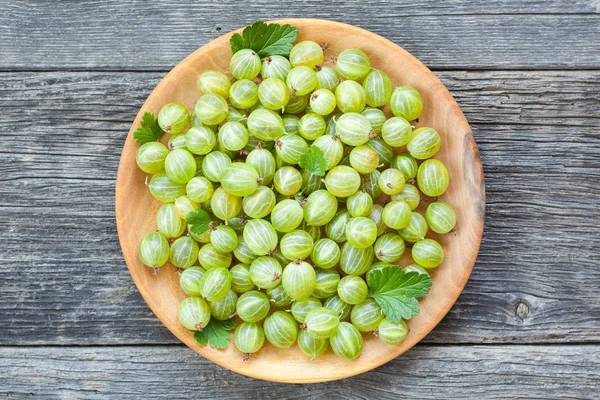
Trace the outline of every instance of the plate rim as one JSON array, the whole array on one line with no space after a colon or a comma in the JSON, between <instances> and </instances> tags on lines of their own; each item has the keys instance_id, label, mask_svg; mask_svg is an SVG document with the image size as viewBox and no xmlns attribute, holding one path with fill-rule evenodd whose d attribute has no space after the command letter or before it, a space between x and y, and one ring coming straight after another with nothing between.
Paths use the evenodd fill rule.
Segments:
<instances>
[{"instance_id":1,"label":"plate rim","mask_svg":"<svg viewBox=\"0 0 600 400\"><path fill-rule=\"evenodd\" d=\"M183 59L166 74L147 97L137 114L128 133L121 152L115 186L115 216L120 246L129 272L140 294L153 313L172 334L197 353L218 365L240 374L262 380L284 383L311 383L331 381L358 375L383 365L407 351L419 342L435 328L454 305L462 292L474 267L481 245L484 228L485 206L485 188L483 168L477 145L468 122L457 102L437 76L418 59L402 47L384 37L360 27L332 20L305 18L292 18L266 21L268 23L274 23L296 25L313 24L338 26L345 29L349 29L390 46L403 53L423 72L431 77L437 85L441 85L445 91L446 99L453 113L463 120L466 128L464 143L472 164L478 167L473 172L475 179L479 180L476 187L481 204L479 216L480 222L476 227L476 240L468 262L462 269L463 273L456 287L456 293L453 300L446 303L428 324L424 334L412 343L397 351L391 351L389 357L383 358L380 362L351 370L341 369L333 376L302 380L294 379L282 379L277 376L255 372L255 369L239 369L212 357L208 351L202 351L203 347L194 346L195 342L192 335L183 336L172 330L154 308L154 304L132 265L129 261L131 254L126 254L124 243L125 218L121 205L126 189L121 184L130 165L125 165L124 155L133 140L132 133L137 128L148 103L155 93L162 89L170 75L174 75L184 68L197 53L207 51L213 47L221 46L223 41L235 33L241 33L242 28L223 34L195 50ZM348 360L359 366L360 360Z\"/></svg>"}]
</instances>

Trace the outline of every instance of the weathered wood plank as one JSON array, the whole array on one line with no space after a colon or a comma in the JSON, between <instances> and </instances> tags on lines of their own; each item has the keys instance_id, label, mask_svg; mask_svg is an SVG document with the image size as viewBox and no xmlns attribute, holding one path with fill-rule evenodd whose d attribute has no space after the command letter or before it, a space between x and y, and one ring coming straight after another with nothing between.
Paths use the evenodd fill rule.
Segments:
<instances>
[{"instance_id":1,"label":"weathered wood plank","mask_svg":"<svg viewBox=\"0 0 600 400\"><path fill-rule=\"evenodd\" d=\"M430 346L420 345L385 365L367 373L340 381L308 385L287 385L255 380L234 373L215 365L182 346L141 347L46 347L36 348L0 347L0 358L4 361L0 373L0 395L11 398L24 396L81 398L147 398L258 399L267 398L338 399L458 398L465 399L549 398L572 399L597 398L600 379L600 345L538 346Z\"/></svg>"},{"instance_id":2,"label":"weathered wood plank","mask_svg":"<svg viewBox=\"0 0 600 400\"><path fill-rule=\"evenodd\" d=\"M277 2L262 0L241 3L233 0L214 2L180 1L175 7L172 2L154 0L141 3L87 1L83 2L38 2L1 0L0 5L0 70L92 69L97 70L168 70L195 49L222 34L258 20L301 17L333 19L362 27L384 36L410 51L432 69L473 69L568 68L600 68L600 7L597 0L511 1L495 2L492 6L484 0L470 1L463 0L414 2L385 0L371 3L367 7L359 0L321 2L312 0Z\"/></svg>"},{"instance_id":3,"label":"weathered wood plank","mask_svg":"<svg viewBox=\"0 0 600 400\"><path fill-rule=\"evenodd\" d=\"M163 74L155 73L3 73L0 80L0 134L4 145L0 153L0 267L4 272L0 285L0 344L173 343L177 341L157 321L140 298L121 257L114 221L113 189L121 145L139 106ZM600 268L600 237L596 234L599 221L600 135L600 72L457 72L438 72L458 100L472 124L480 149L486 174L487 200L486 231L477 265L467 287L446 319L424 341L431 343L597 342L600 338Z\"/></svg>"}]
</instances>

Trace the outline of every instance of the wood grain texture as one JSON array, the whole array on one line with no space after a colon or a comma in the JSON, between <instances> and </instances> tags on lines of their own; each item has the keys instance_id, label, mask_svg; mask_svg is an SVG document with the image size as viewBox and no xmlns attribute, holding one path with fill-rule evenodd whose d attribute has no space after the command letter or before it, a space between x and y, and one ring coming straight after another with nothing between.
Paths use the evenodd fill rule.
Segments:
<instances>
[{"instance_id":1,"label":"wood grain texture","mask_svg":"<svg viewBox=\"0 0 600 400\"><path fill-rule=\"evenodd\" d=\"M493 7L484 0L427 1L423 2L386 0L367 5L359 0L321 2L314 0L275 2L268 0L246 1L179 1L176 6L166 0L153 0L140 2L102 1L20 1L0 0L0 70L52 70L59 69L130 70L168 70L195 49L224 33L251 23L256 20L302 17L331 19L355 25L382 35L406 49L433 69L456 68L469 69L600 68L600 6L597 0L511 1L494 2Z\"/></svg>"},{"instance_id":2,"label":"wood grain texture","mask_svg":"<svg viewBox=\"0 0 600 400\"><path fill-rule=\"evenodd\" d=\"M0 341L5 344L99 344L176 343L176 339L160 324L141 299L125 267L119 248L114 223L114 181L123 138L141 103L164 74L155 73L1 73L0 82L0 135L4 144L0 157L0 242L0 268L5 271L0 282ZM600 189L596 183L600 177L600 72L451 72L437 73L461 105L471 124L481 152L487 182L486 232L476 267L457 304L442 322L424 341L430 343L600 342L600 239L598 235Z\"/></svg>"},{"instance_id":3,"label":"wood grain texture","mask_svg":"<svg viewBox=\"0 0 600 400\"><path fill-rule=\"evenodd\" d=\"M124 144L119 164L115 193L116 222L123 255L133 279L143 298L158 318L177 338L204 357L233 371L256 378L285 383L313 383L340 379L359 374L380 366L408 350L429 333L449 311L462 291L475 263L482 237L485 205L485 192L483 172L478 150L469 126L461 110L448 91L434 74L412 55L385 38L351 25L316 19L277 20L298 27L297 41L310 40L328 44L324 56L328 58L348 48L358 48L368 54L371 64L387 73L394 86L409 85L417 89L423 100L423 111L413 125L432 127L438 132L444 144L434 157L443 162L452 183L439 198L455 209L457 230L454 235L439 235L429 232L427 236L436 240L444 248L444 261L431 272L432 284L428 294L419 301L419 313L408 321L408 336L395 347L385 344L375 336L363 334L364 344L359 361L345 359L328 350L314 360L309 359L296 347L281 349L266 342L259 352L252 354L252 365L239 358L240 353L233 345L221 350L197 344L193 334L180 323L177 311L185 297L173 266L164 267L157 273L143 264L139 256L139 244L147 233L156 230L156 213L162 204L151 195L146 183L149 176L137 167L136 158L139 146L132 137L146 111L157 114L166 103L179 102L191 110L200 97L196 85L200 72L210 70L228 71L231 58L230 33L213 40L184 59L159 83L141 107ZM404 266L414 262L408 253L398 261ZM388 118L394 114L384 107ZM373 200L382 203L382 198Z\"/></svg>"},{"instance_id":4,"label":"wood grain texture","mask_svg":"<svg viewBox=\"0 0 600 400\"><path fill-rule=\"evenodd\" d=\"M595 399L600 389L600 345L532 346L454 346L444 347L419 345L401 357L379 368L356 377L340 381L308 385L286 385L254 380L231 372L215 365L182 346L141 347L106 347L26 348L0 347L0 357L3 361L3 367L0 371L0 395L9 398L31 396L38 398L141 398L253 399L275 398L328 399L393 399L408 398L431 399L497 399L518 398Z\"/></svg>"}]
</instances>

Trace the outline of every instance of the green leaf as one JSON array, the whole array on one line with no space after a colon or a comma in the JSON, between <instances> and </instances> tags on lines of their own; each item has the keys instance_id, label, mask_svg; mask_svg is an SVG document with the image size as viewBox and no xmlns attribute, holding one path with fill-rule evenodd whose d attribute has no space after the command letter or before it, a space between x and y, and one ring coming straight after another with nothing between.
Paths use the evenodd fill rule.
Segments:
<instances>
[{"instance_id":1,"label":"green leaf","mask_svg":"<svg viewBox=\"0 0 600 400\"><path fill-rule=\"evenodd\" d=\"M395 323L402 319L409 319L419 313L419 304L416 298L426 296L431 286L432 282L431 277L427 275L414 272L405 272L402 268L392 265L388 265L379 270L375 270L367 275L367 280L370 290L370 294L379 305L387 318Z\"/></svg>"},{"instance_id":2,"label":"green leaf","mask_svg":"<svg viewBox=\"0 0 600 400\"><path fill-rule=\"evenodd\" d=\"M261 57L276 55L288 55L293 47L292 43L297 39L297 29L289 24L281 25L275 23L267 24L262 21L256 21L251 26L247 26L243 31L241 35L237 33L230 38L231 49L233 54L242 49L252 49Z\"/></svg>"},{"instance_id":3,"label":"green leaf","mask_svg":"<svg viewBox=\"0 0 600 400\"><path fill-rule=\"evenodd\" d=\"M229 333L235 326L235 322L233 318L223 321L212 318L209 323L202 331L198 331L194 333L194 337L199 345L204 346L209 343L213 347L221 349L225 349L229 343L230 333Z\"/></svg>"},{"instance_id":4,"label":"green leaf","mask_svg":"<svg viewBox=\"0 0 600 400\"><path fill-rule=\"evenodd\" d=\"M142 117L140 125L142 125L134 131L133 136L137 143L141 145L149 142L156 141L162 136L164 132L160 127L157 120L152 112L145 112Z\"/></svg>"},{"instance_id":5,"label":"green leaf","mask_svg":"<svg viewBox=\"0 0 600 400\"><path fill-rule=\"evenodd\" d=\"M198 209L187 214L186 219L186 224L191 225L190 229L194 234L199 235L203 234L208 228L211 221L210 217L207 211L199 207Z\"/></svg>"},{"instance_id":6,"label":"green leaf","mask_svg":"<svg viewBox=\"0 0 600 400\"><path fill-rule=\"evenodd\" d=\"M327 170L329 163L323 152L320 148L311 145L306 153L300 156L298 164L308 172L314 175L320 176L324 176Z\"/></svg>"}]
</instances>

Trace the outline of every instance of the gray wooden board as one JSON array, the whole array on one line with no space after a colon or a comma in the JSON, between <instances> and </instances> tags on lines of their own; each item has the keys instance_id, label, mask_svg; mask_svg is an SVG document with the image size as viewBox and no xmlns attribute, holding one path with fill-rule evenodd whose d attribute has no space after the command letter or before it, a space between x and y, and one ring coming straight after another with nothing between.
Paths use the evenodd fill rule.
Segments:
<instances>
[{"instance_id":1,"label":"gray wooden board","mask_svg":"<svg viewBox=\"0 0 600 400\"><path fill-rule=\"evenodd\" d=\"M124 138L138 109L164 73L49 72L45 73L0 73L0 136L3 144L0 154L0 267L3 273L0 283L0 343L7 345L48 344L104 344L177 343L176 339L156 320L137 292L121 256L114 221L114 190L116 171ZM441 71L437 73L454 94L472 125L484 164L487 194L486 231L474 273L454 309L424 341L428 343L533 343L598 342L600 338L600 238L598 234L600 189L600 71L479 72Z\"/></svg>"},{"instance_id":2,"label":"gray wooden board","mask_svg":"<svg viewBox=\"0 0 600 400\"><path fill-rule=\"evenodd\" d=\"M597 399L600 388L600 345L530 346L434 346L420 345L389 363L359 376L339 381L308 385L286 385L256 380L239 375L213 364L183 346L137 347L46 347L38 348L0 347L0 358L4 362L0 373L0 395L11 398L29 396L91 399L109 397L124 399L135 398L268 399L393 399L404 398L437 399L441 398L480 399L534 398Z\"/></svg>"},{"instance_id":3,"label":"gray wooden board","mask_svg":"<svg viewBox=\"0 0 600 400\"><path fill-rule=\"evenodd\" d=\"M388 0L370 4L360 0L337 1L285 1L260 0L244 2L229 0L215 2L190 0L177 2L177 7L171 2L154 0L133 2L65 1L20 1L0 0L0 70L51 70L55 69L134 70L162 70L170 68L195 49L220 35L258 20L301 17L331 19L356 25L382 35L410 51L430 67L436 69L467 69L600 68L600 4L598 0L512 1L495 1L475 0L428 1L422 2Z\"/></svg>"}]
</instances>

